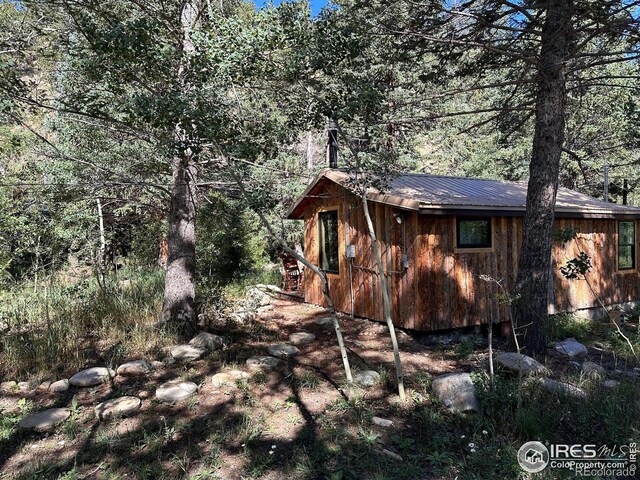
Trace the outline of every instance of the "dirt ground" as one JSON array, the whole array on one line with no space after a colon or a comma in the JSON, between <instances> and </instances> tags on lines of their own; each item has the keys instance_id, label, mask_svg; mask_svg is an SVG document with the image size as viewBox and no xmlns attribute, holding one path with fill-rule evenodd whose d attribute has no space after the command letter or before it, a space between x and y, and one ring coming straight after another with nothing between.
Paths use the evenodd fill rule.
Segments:
<instances>
[{"instance_id":1,"label":"dirt ground","mask_svg":"<svg viewBox=\"0 0 640 480\"><path fill-rule=\"evenodd\" d=\"M256 321L213 326L212 331L230 336L231 345L190 364L174 364L134 378L115 377L113 383L91 388L72 388L61 395L36 390L5 393L0 397L0 416L6 417L0 435L0 478L58 478L109 479L122 478L209 478L232 479L267 478L276 480L294 478L444 478L430 473L428 464L418 455L408 471L398 469L406 463L393 455L414 436L420 437L408 411L412 402L401 403L395 391L395 373L391 344L386 326L371 321L341 316L341 323L353 371L375 370L382 374L382 381L371 389L357 388L355 407L346 402L344 370L333 327L316 325L314 321L327 315L326 310L311 305L276 299L270 306L262 308ZM449 372L486 370L489 349L480 345L462 359L455 347L424 346L408 333L398 331L409 396L427 395L425 387L432 377ZM269 344L288 342L289 334L300 331L316 334L316 341L300 347L300 353L273 371L249 371L244 362L253 355L266 355ZM24 414L52 407L72 407L72 417L49 432L22 432L14 426ZM94 407L103 400L132 394L142 399L142 408L136 416L99 421L94 414ZM196 395L173 406L153 399L157 385L177 377L200 385ZM212 374L232 369L246 370L253 374L248 381L215 389L211 381ZM394 422L392 429L371 425L371 415L379 415ZM358 401L367 407L358 410Z\"/></svg>"}]
</instances>

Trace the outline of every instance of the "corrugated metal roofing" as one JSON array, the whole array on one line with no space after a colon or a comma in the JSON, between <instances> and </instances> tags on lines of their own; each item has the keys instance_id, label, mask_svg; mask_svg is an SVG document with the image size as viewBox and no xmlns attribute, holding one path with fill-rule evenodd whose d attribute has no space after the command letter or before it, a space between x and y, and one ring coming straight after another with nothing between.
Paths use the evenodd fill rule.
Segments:
<instances>
[{"instance_id":1,"label":"corrugated metal roofing","mask_svg":"<svg viewBox=\"0 0 640 480\"><path fill-rule=\"evenodd\" d=\"M422 174L403 174L390 180L388 187L384 192L371 191L368 195L371 200L394 205L403 208L427 212L439 210L468 210L472 212L480 210L522 212L526 210L527 182L516 182L471 178ZM640 207L626 206L608 202L565 188L559 188L556 203L556 214L576 214L594 216L608 216L631 215L640 217ZM325 169L321 171L303 195L290 210L289 218L299 218L298 207L303 199L322 178L327 178L350 189L350 176L345 171Z\"/></svg>"},{"instance_id":2,"label":"corrugated metal roofing","mask_svg":"<svg viewBox=\"0 0 640 480\"><path fill-rule=\"evenodd\" d=\"M484 179L429 175L425 174L405 174L394 179L386 193L390 195L419 200L422 209L432 206L462 206L477 207L526 209L527 182L514 182ZM556 211L578 212L589 211L601 211L636 214L640 212L640 208L621 205L600 200L585 194L564 188L558 188L556 204Z\"/></svg>"}]
</instances>

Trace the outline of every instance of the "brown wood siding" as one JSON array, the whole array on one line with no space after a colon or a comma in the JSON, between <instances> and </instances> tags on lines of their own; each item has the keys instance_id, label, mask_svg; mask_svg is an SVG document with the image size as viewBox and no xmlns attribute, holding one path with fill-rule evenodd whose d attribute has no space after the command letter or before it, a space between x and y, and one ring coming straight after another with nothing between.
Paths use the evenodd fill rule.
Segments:
<instances>
[{"instance_id":1,"label":"brown wood siding","mask_svg":"<svg viewBox=\"0 0 640 480\"><path fill-rule=\"evenodd\" d=\"M522 237L522 217L493 217L492 222L493 245L491 249L465 250L457 249L455 243L455 216L423 215L372 202L369 206L374 223L392 302L392 316L396 326L423 331L441 330L488 323L490 316L496 322L508 320L508 306L496 299L497 287L480 279L479 275L487 275L501 281L508 292L513 292ZM349 282L349 261L346 257L346 245L354 244L357 252L352 267L352 283L355 315L382 321L384 317L380 282L360 199L339 186L327 181L319 184L309 195L314 197L307 205L305 217L305 256L314 263L318 263L318 212L334 209L338 210L340 252L339 275L328 274L330 289L337 308L344 313L351 313L351 294ZM617 238L617 221L606 219L557 219L556 229L574 228L577 233L576 241L563 245L554 245L552 259L553 280L549 290L549 310L553 313L597 306L595 298L586 282L581 280L565 280L558 268L583 251L592 258L593 268L589 278L593 288L607 305L640 299L640 275L637 271L620 273L616 270ZM307 271L304 282L305 300L310 303L325 305L319 278ZM403 269L402 255L409 259L409 268ZM395 221L398 214L403 223Z\"/></svg>"}]
</instances>

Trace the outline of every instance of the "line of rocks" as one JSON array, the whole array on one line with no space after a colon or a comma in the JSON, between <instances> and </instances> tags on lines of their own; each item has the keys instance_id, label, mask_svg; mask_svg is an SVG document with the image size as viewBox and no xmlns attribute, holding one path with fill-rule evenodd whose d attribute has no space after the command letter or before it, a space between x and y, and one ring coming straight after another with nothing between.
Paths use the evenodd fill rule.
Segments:
<instances>
[{"instance_id":1,"label":"line of rocks","mask_svg":"<svg viewBox=\"0 0 640 480\"><path fill-rule=\"evenodd\" d=\"M494 360L498 370L520 375L529 378L534 377L536 382L545 390L551 393L582 399L587 399L587 393L582 389L572 384L552 379L548 377L552 373L549 369L535 359L528 356L514 352L505 352L496 356ZM465 412L479 412L480 408L470 373L454 373L438 376L432 383L432 390L435 395L445 407L452 411ZM621 383L617 380L607 379L607 370L602 366L590 361L582 361L584 363L572 362L581 369L582 376L593 381L600 381L605 388L615 388ZM554 350L559 354L567 358L578 359L585 357L588 353L587 348L573 338L569 338L553 345ZM621 374L626 372L615 372Z\"/></svg>"}]
</instances>

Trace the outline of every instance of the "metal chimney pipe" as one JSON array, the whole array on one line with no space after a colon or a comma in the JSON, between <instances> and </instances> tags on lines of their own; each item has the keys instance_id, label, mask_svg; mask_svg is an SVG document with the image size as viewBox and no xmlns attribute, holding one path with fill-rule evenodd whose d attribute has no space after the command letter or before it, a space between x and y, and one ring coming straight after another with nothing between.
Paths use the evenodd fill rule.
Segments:
<instances>
[{"instance_id":1,"label":"metal chimney pipe","mask_svg":"<svg viewBox=\"0 0 640 480\"><path fill-rule=\"evenodd\" d=\"M609 165L608 163L604 165L604 201L607 202L609 201Z\"/></svg>"},{"instance_id":2,"label":"metal chimney pipe","mask_svg":"<svg viewBox=\"0 0 640 480\"><path fill-rule=\"evenodd\" d=\"M338 133L337 126L333 118L329 118L328 137L328 149L329 167L333 169L338 167Z\"/></svg>"}]
</instances>

